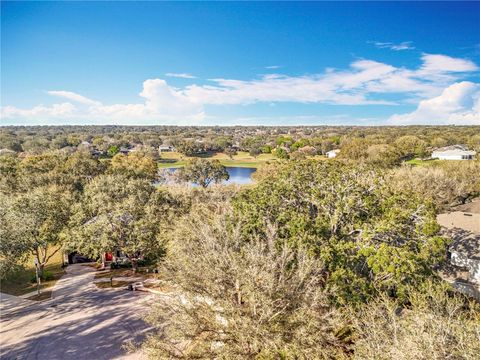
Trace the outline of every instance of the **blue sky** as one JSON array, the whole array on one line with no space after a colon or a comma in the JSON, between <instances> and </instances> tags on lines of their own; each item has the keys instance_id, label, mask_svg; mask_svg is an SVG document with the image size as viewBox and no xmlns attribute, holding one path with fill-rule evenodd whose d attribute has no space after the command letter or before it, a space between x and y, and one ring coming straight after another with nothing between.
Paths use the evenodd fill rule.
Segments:
<instances>
[{"instance_id":1,"label":"blue sky","mask_svg":"<svg viewBox=\"0 0 480 360\"><path fill-rule=\"evenodd\" d=\"M480 124L480 3L447 2L401 3L358 2L252 3L68 2L2 2L1 45L1 125L34 124L104 124L254 125L347 124L362 125L385 124Z\"/></svg>"}]
</instances>

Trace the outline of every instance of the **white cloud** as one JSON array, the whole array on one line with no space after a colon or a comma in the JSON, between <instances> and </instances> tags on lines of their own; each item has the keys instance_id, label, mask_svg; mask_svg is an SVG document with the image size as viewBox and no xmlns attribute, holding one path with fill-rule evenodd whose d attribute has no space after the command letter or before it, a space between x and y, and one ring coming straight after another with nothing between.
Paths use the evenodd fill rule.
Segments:
<instances>
[{"instance_id":1,"label":"white cloud","mask_svg":"<svg viewBox=\"0 0 480 360\"><path fill-rule=\"evenodd\" d=\"M410 50L414 49L416 48L412 46L412 42L410 41L400 42L402 43L397 44L390 42L381 42L375 41L377 42L372 42L376 47L381 48L387 48L395 51Z\"/></svg>"},{"instance_id":2,"label":"white cloud","mask_svg":"<svg viewBox=\"0 0 480 360\"><path fill-rule=\"evenodd\" d=\"M84 119L90 121L104 120L115 123L131 124L139 121L153 123L157 122L180 124L194 123L202 120L205 116L202 105L194 103L180 91L169 86L163 79L148 79L143 84L143 90L139 95L146 100L142 103L105 105L99 102L69 91L48 91L50 95L66 97L79 103L77 107L69 103L55 104L49 107L41 105L28 109L21 109L11 106L1 108L1 119L22 118L28 118L55 119L59 118L68 119Z\"/></svg>"},{"instance_id":3,"label":"white cloud","mask_svg":"<svg viewBox=\"0 0 480 360\"><path fill-rule=\"evenodd\" d=\"M30 109L21 109L11 106L2 107L1 112L1 118L25 117L25 118L46 116L49 117L67 117L75 114L76 108L73 104L69 103L61 103L59 104L55 104L51 106L38 105Z\"/></svg>"},{"instance_id":4,"label":"white cloud","mask_svg":"<svg viewBox=\"0 0 480 360\"><path fill-rule=\"evenodd\" d=\"M172 87L163 79L149 79L144 81L142 90L139 95L145 100L137 103L104 104L101 102L70 91L61 90L49 91L49 95L65 98L77 104L75 106L68 102L49 106L38 105L30 109L20 109L12 106L2 107L1 112L2 118L45 118L84 119L90 121L102 120L117 123L153 123L186 124L196 123L206 118L204 106L221 105L243 105L261 102L271 104L282 102L331 104L338 105L390 105L421 102L416 116L426 113L422 104L440 96L452 96L443 94L449 86L461 80L467 74L478 70L478 66L469 60L440 55L422 54L422 65L415 69L399 67L368 59L356 60L346 69L325 69L324 73L299 76L291 76L279 74L268 74L256 79L247 80L231 79L211 79L209 84L194 84L179 88ZM471 121L467 111L464 121ZM408 115L403 120L408 122Z\"/></svg>"},{"instance_id":5,"label":"white cloud","mask_svg":"<svg viewBox=\"0 0 480 360\"><path fill-rule=\"evenodd\" d=\"M63 97L73 101L81 103L87 105L95 106L100 105L100 102L93 100L79 94L73 92L67 91L47 91L48 94L54 96Z\"/></svg>"},{"instance_id":6,"label":"white cloud","mask_svg":"<svg viewBox=\"0 0 480 360\"><path fill-rule=\"evenodd\" d=\"M270 66L266 66L265 69L278 69L282 66L276 65L272 65Z\"/></svg>"},{"instance_id":7,"label":"white cloud","mask_svg":"<svg viewBox=\"0 0 480 360\"><path fill-rule=\"evenodd\" d=\"M396 125L403 124L447 124L480 125L480 84L464 81L450 85L438 96L420 102L416 110L410 113L400 115L396 114L390 117L389 122Z\"/></svg>"},{"instance_id":8,"label":"white cloud","mask_svg":"<svg viewBox=\"0 0 480 360\"><path fill-rule=\"evenodd\" d=\"M478 70L477 65L471 61L463 59L450 57L445 55L435 54L423 54L422 57L423 64L420 70L420 73L428 74L429 73L438 73L461 72L469 72Z\"/></svg>"},{"instance_id":9,"label":"white cloud","mask_svg":"<svg viewBox=\"0 0 480 360\"><path fill-rule=\"evenodd\" d=\"M165 76L170 77L182 78L187 79L194 79L197 77L193 75L188 73L166 73Z\"/></svg>"}]
</instances>

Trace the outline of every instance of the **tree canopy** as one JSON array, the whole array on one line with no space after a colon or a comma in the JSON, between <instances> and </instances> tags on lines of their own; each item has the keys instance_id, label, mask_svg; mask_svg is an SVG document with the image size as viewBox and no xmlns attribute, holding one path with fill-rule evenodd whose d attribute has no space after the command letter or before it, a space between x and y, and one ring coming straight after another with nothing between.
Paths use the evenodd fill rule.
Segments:
<instances>
[{"instance_id":1,"label":"tree canopy","mask_svg":"<svg viewBox=\"0 0 480 360\"><path fill-rule=\"evenodd\" d=\"M184 167L180 169L178 175L182 180L192 182L201 186L205 188L209 186L213 182L218 183L224 180L229 180L229 175L225 167L217 160L211 160L196 158L187 163Z\"/></svg>"}]
</instances>

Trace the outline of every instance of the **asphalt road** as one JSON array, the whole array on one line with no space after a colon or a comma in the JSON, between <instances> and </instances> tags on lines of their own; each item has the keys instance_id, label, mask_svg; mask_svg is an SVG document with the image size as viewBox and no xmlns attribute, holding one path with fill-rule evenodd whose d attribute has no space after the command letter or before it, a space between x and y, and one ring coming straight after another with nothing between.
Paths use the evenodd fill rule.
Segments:
<instances>
[{"instance_id":1,"label":"asphalt road","mask_svg":"<svg viewBox=\"0 0 480 360\"><path fill-rule=\"evenodd\" d=\"M127 354L122 346L128 341L140 342L148 330L148 326L142 321L141 317L146 308L145 303L151 297L144 293L121 290L107 290L97 289L93 284L94 270L88 266L77 264L68 266L67 274L55 285L52 300L27 305L1 315L0 328L0 359L38 359L42 360L69 359L142 359L141 353Z\"/></svg>"}]
</instances>

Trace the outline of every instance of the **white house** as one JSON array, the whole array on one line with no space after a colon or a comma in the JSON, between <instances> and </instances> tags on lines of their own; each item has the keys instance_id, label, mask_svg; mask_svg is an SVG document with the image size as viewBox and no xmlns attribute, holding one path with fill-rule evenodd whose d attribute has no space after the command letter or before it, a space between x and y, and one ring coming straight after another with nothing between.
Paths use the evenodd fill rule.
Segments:
<instances>
[{"instance_id":1,"label":"white house","mask_svg":"<svg viewBox=\"0 0 480 360\"><path fill-rule=\"evenodd\" d=\"M340 151L340 149L333 149L335 150L328 151L326 154L328 158L335 158L338 154Z\"/></svg>"},{"instance_id":2,"label":"white house","mask_svg":"<svg viewBox=\"0 0 480 360\"><path fill-rule=\"evenodd\" d=\"M442 160L471 160L475 157L476 153L475 151L471 151L464 145L452 145L454 146L449 146L437 149L432 152L431 157L436 158Z\"/></svg>"}]
</instances>

